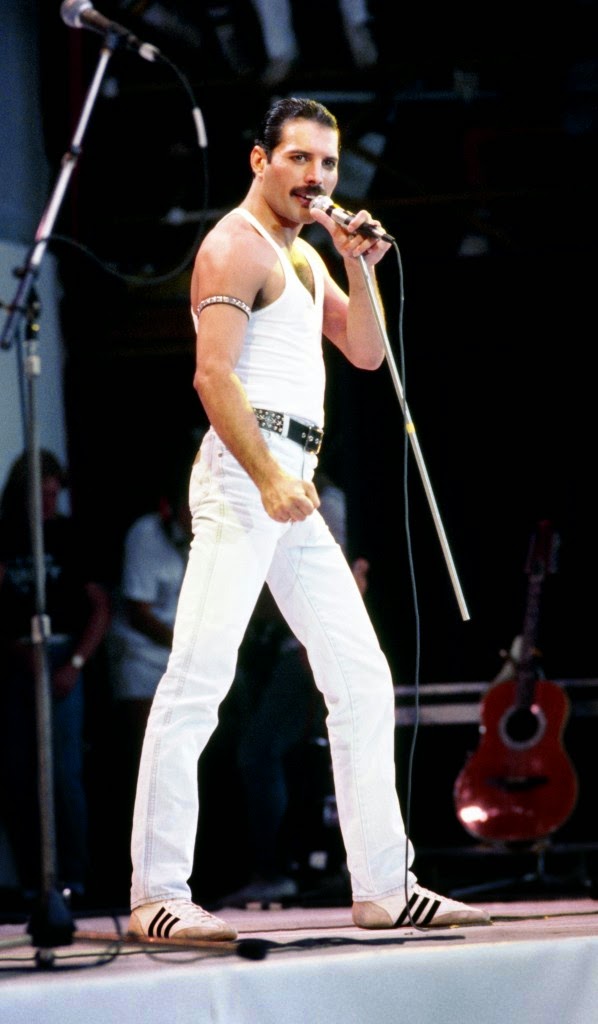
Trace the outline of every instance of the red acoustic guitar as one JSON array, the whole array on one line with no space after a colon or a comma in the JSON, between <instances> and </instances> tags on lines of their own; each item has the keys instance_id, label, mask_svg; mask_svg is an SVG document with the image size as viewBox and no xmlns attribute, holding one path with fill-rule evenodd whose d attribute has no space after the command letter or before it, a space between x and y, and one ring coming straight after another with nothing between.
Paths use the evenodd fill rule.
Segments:
<instances>
[{"instance_id":1,"label":"red acoustic guitar","mask_svg":"<svg viewBox=\"0 0 598 1024\"><path fill-rule=\"evenodd\" d=\"M569 818L577 801L578 783L576 774L563 746L562 737L570 708L568 696L558 684L539 678L536 650L541 591L546 573L553 572L557 537L549 521L541 521L532 537L526 570L529 582L520 653L515 678L493 683L482 699L480 718L480 745L470 756L455 782L453 794L457 817L466 830L478 840L502 843L536 841L551 834Z\"/></svg>"}]
</instances>

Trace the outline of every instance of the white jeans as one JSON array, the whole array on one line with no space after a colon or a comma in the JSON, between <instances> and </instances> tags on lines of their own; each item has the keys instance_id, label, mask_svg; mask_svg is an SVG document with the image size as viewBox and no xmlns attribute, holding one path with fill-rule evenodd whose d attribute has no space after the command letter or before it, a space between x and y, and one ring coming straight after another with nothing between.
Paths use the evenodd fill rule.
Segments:
<instances>
[{"instance_id":1,"label":"white jeans","mask_svg":"<svg viewBox=\"0 0 598 1024\"><path fill-rule=\"evenodd\" d=\"M290 627L307 650L315 680L324 695L338 811L355 900L368 900L402 891L414 853L406 838L396 788L394 753L394 694L390 673L349 566L318 511L302 523L278 524L266 514L256 487L211 429L192 472L190 492L194 537L178 607L171 656L155 696L146 731L140 767L132 835L132 907L168 898L189 898L198 816L197 763L217 723L218 708L233 681L239 647L265 580ZM274 434L265 435L274 454L288 472L310 480L317 460L294 442Z\"/></svg>"}]
</instances>

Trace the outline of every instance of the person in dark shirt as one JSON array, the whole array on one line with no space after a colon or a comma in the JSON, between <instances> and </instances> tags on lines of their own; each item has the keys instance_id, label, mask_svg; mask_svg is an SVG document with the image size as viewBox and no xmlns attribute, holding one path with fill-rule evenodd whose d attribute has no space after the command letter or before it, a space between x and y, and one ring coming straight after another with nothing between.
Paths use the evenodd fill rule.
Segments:
<instances>
[{"instance_id":1,"label":"person in dark shirt","mask_svg":"<svg viewBox=\"0 0 598 1024\"><path fill-rule=\"evenodd\" d=\"M87 881L87 803L84 782L84 702L83 667L100 646L109 622L109 593L91 570L74 519L58 512L59 496L66 483L66 474L53 453L43 450L40 454L43 533L45 609L50 621L50 634L45 642L51 685L53 769L55 796L58 883L64 889L82 896ZM0 503L0 700L3 737L0 746L2 810L24 895L34 896L39 890L41 862L38 797L34 651L32 640L32 621L37 612L35 601L35 571L30 531L28 492L28 459L25 453L11 465Z\"/></svg>"}]
</instances>

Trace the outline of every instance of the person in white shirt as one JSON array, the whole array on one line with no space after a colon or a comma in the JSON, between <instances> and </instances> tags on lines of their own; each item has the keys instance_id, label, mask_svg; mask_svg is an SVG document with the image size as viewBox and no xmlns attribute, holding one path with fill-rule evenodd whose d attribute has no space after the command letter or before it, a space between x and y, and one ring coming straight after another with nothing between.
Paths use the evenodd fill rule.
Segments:
<instances>
[{"instance_id":1,"label":"person in white shirt","mask_svg":"<svg viewBox=\"0 0 598 1024\"><path fill-rule=\"evenodd\" d=\"M186 566L191 535L187 480L183 477L171 486L166 485L155 510L139 516L128 528L123 545L120 581L113 599L113 615L106 641L107 661L114 704L116 748L115 753L119 766L119 811L115 815L115 831L124 836L127 844L142 745L149 712L159 682L166 669L172 643L177 606Z\"/></svg>"}]
</instances>

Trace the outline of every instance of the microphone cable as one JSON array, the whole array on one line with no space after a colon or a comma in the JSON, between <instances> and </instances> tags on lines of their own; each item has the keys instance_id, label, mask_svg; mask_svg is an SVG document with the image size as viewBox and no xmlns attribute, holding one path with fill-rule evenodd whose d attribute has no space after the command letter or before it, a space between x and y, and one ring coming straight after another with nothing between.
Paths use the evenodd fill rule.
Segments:
<instances>
[{"instance_id":1,"label":"microphone cable","mask_svg":"<svg viewBox=\"0 0 598 1024\"><path fill-rule=\"evenodd\" d=\"M98 256L90 247L70 236L55 232L36 240L30 251L31 253L41 242L66 244L82 252L105 272L128 284L139 286L158 285L176 278L192 264L205 230L205 220L208 208L209 189L208 140L203 116L189 81L180 68L160 51L156 51L155 60L161 61L171 69L189 98L197 142L202 161L202 200L198 228L191 243L180 261L172 269L160 274L129 274Z\"/></svg>"},{"instance_id":2,"label":"microphone cable","mask_svg":"<svg viewBox=\"0 0 598 1024\"><path fill-rule=\"evenodd\" d=\"M408 751L405 807L403 813L405 829L405 851L404 894L409 923L416 930L425 931L429 930L413 921L409 907L409 856L414 759L419 729L420 707L421 628L409 511L409 459L410 451L408 429L403 430L403 476L404 526L409 578L411 586L412 602L415 625L414 679L414 713L413 732ZM404 411L408 411L403 323L405 298L404 289L404 277L401 254L397 243L394 238L391 243L396 255L399 278L398 338L398 353L403 395Z\"/></svg>"}]
</instances>

